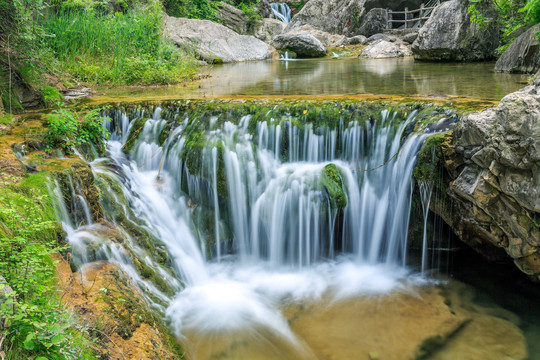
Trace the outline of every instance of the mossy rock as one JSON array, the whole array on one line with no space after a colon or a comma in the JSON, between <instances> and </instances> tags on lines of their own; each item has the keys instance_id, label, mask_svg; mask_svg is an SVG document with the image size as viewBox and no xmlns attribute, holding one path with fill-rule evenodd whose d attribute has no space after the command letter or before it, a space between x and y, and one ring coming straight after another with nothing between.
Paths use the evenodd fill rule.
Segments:
<instances>
[{"instance_id":1,"label":"mossy rock","mask_svg":"<svg viewBox=\"0 0 540 360\"><path fill-rule=\"evenodd\" d=\"M347 203L347 199L344 186L340 172L338 168L335 164L329 164L324 167L319 179L322 185L326 190L330 204L333 209L342 209L346 207Z\"/></svg>"},{"instance_id":2,"label":"mossy rock","mask_svg":"<svg viewBox=\"0 0 540 360\"><path fill-rule=\"evenodd\" d=\"M127 140L122 148L125 153L129 154L134 147L136 143L138 138L141 134L145 124L148 119L144 118L137 118L131 122L129 133Z\"/></svg>"},{"instance_id":3,"label":"mossy rock","mask_svg":"<svg viewBox=\"0 0 540 360\"><path fill-rule=\"evenodd\" d=\"M442 146L447 138L447 133L437 133L426 138L422 147L417 156L417 160L413 175L416 180L420 182L432 182L440 179L440 167L442 159Z\"/></svg>"}]
</instances>

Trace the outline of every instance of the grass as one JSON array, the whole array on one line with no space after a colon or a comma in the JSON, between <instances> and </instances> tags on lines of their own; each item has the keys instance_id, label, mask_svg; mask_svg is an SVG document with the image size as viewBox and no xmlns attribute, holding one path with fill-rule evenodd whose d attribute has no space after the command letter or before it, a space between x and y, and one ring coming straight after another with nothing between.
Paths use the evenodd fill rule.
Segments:
<instances>
[{"instance_id":1,"label":"grass","mask_svg":"<svg viewBox=\"0 0 540 360\"><path fill-rule=\"evenodd\" d=\"M43 38L42 46L53 51L59 61L59 67L78 79L93 84L127 85L138 84L144 85L157 84L169 84L194 79L198 71L198 65L193 55L162 39L161 32L161 16L159 11L149 5L145 8L133 9L125 13L103 14L91 9L73 8L57 9L44 19L41 25L44 33L50 35Z\"/></svg>"}]
</instances>

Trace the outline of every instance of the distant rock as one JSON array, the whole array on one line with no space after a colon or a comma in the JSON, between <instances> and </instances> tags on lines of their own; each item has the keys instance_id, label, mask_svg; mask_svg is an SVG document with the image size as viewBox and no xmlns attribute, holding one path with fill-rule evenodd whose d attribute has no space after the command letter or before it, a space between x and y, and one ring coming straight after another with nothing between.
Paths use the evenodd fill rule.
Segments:
<instances>
[{"instance_id":1,"label":"distant rock","mask_svg":"<svg viewBox=\"0 0 540 360\"><path fill-rule=\"evenodd\" d=\"M364 14L363 4L363 0L310 0L302 9L299 13L294 15L284 32L288 32L303 25L309 25L318 30L334 34L339 34L349 36L359 35L357 31L359 24L357 19Z\"/></svg>"},{"instance_id":2,"label":"distant rock","mask_svg":"<svg viewBox=\"0 0 540 360\"><path fill-rule=\"evenodd\" d=\"M268 0L260 0L259 3L259 11L260 15L264 18L274 18L274 14L272 9Z\"/></svg>"},{"instance_id":3,"label":"distant rock","mask_svg":"<svg viewBox=\"0 0 540 360\"><path fill-rule=\"evenodd\" d=\"M471 16L468 12L469 0L452 0L443 3L434 9L433 13L427 22L419 31L418 36L412 46L415 59L438 61L476 61L493 59L499 42L499 26L497 22L493 21L479 29L477 25L471 22ZM487 11L488 17L491 12Z\"/></svg>"},{"instance_id":4,"label":"distant rock","mask_svg":"<svg viewBox=\"0 0 540 360\"><path fill-rule=\"evenodd\" d=\"M361 53L359 57L368 58L387 58L400 57L411 56L412 54L411 50L403 43L399 42L399 43L390 42L385 40L377 40L364 48Z\"/></svg>"},{"instance_id":5,"label":"distant rock","mask_svg":"<svg viewBox=\"0 0 540 360\"><path fill-rule=\"evenodd\" d=\"M380 33L368 37L367 42L369 44L373 43L380 40L384 40L390 42L394 42L399 41L399 38L397 36Z\"/></svg>"},{"instance_id":6,"label":"distant rock","mask_svg":"<svg viewBox=\"0 0 540 360\"><path fill-rule=\"evenodd\" d=\"M257 23L254 27L253 35L260 40L269 43L276 36L282 33L286 25L282 21L275 19L266 18L261 21L257 22Z\"/></svg>"},{"instance_id":7,"label":"distant rock","mask_svg":"<svg viewBox=\"0 0 540 360\"><path fill-rule=\"evenodd\" d=\"M254 60L262 60L277 57L277 53L273 47L252 36L245 35L241 35L230 29L222 25L206 20L179 18L165 16L164 35L180 47L191 49L203 60L210 63L223 62L223 63Z\"/></svg>"},{"instance_id":8,"label":"distant rock","mask_svg":"<svg viewBox=\"0 0 540 360\"><path fill-rule=\"evenodd\" d=\"M319 30L315 29L309 25L303 25L289 32L289 34L297 34L308 33L312 35L316 38L326 47L336 47L348 44L348 40L346 36L337 34L333 34Z\"/></svg>"},{"instance_id":9,"label":"distant rock","mask_svg":"<svg viewBox=\"0 0 540 360\"><path fill-rule=\"evenodd\" d=\"M347 45L365 45L367 42L367 37L363 35L358 35L356 36L355 36L348 38L347 43Z\"/></svg>"},{"instance_id":10,"label":"distant rock","mask_svg":"<svg viewBox=\"0 0 540 360\"><path fill-rule=\"evenodd\" d=\"M494 68L498 71L518 73L534 73L540 69L540 39L537 38L537 35L540 31L540 24L537 24L522 34L510 44L506 50L498 60Z\"/></svg>"},{"instance_id":11,"label":"distant rock","mask_svg":"<svg viewBox=\"0 0 540 360\"><path fill-rule=\"evenodd\" d=\"M360 19L360 26L356 33L369 37L373 35L381 33L386 29L388 19L387 10L382 8L376 8L372 9Z\"/></svg>"},{"instance_id":12,"label":"distant rock","mask_svg":"<svg viewBox=\"0 0 540 360\"><path fill-rule=\"evenodd\" d=\"M272 43L275 48L279 50L290 50L296 53L300 57L321 57L326 55L327 50L321 42L311 34L306 32L300 33L287 33L276 36L273 40ZM311 0L312 2L317 0Z\"/></svg>"},{"instance_id":13,"label":"distant rock","mask_svg":"<svg viewBox=\"0 0 540 360\"><path fill-rule=\"evenodd\" d=\"M247 34L248 30L248 23L247 18L243 11L231 5L224 2L217 2L217 16L221 23L227 27L240 34Z\"/></svg>"}]
</instances>

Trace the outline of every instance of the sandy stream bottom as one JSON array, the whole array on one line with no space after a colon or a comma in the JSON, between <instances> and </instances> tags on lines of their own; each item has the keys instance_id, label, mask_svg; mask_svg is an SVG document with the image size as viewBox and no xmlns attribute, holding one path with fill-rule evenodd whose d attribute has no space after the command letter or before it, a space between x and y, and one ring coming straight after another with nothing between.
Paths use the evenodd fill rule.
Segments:
<instances>
[{"instance_id":1,"label":"sandy stream bottom","mask_svg":"<svg viewBox=\"0 0 540 360\"><path fill-rule=\"evenodd\" d=\"M472 288L457 281L451 281L447 285L423 287L397 291L386 295L360 297L334 302L324 300L310 304L290 304L284 307L283 313L299 342L296 346L285 340L265 331L244 333L240 332L215 334L207 337L195 332L186 334L183 344L189 358L195 360L306 360L310 359L329 360L375 359L386 360L426 359L435 360L479 360L528 359L527 344L524 336L517 326L519 319L515 314L496 306L480 306L472 302Z\"/></svg>"}]
</instances>

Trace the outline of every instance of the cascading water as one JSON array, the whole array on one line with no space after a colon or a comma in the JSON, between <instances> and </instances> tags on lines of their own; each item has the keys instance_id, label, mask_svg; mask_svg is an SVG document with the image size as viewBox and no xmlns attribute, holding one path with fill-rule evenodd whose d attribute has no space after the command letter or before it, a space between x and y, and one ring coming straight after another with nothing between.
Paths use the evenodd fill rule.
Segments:
<instances>
[{"instance_id":1,"label":"cascading water","mask_svg":"<svg viewBox=\"0 0 540 360\"><path fill-rule=\"evenodd\" d=\"M385 293L401 285L408 272L405 268L407 233L413 184L411 178L416 155L426 135L401 136L416 117L416 111L410 112L406 119L391 111L382 111L378 120L322 119L324 123L304 122L297 116L270 111L263 117L215 115L167 109L165 116L158 107L150 117L142 111L114 111L106 125L111 132L107 159L97 159L92 164L93 173L117 187L132 213L127 222L143 228L165 248L171 260L172 274L157 264L152 253L130 240L127 244L129 251L110 243L102 246L101 255L118 263L151 293L149 297L156 308L167 307L166 314L178 337L194 332L200 335L249 331L261 334L271 333L295 346L300 346L281 313L280 302L285 299L312 300L327 294L335 298L345 298L362 294ZM172 286L172 296L138 276L130 256L131 251ZM75 224L65 223L70 241L75 241ZM118 227L127 227L116 220Z\"/></svg>"},{"instance_id":2,"label":"cascading water","mask_svg":"<svg viewBox=\"0 0 540 360\"><path fill-rule=\"evenodd\" d=\"M287 24L290 22L291 18L291 10L289 6L285 3L275 2L277 3L272 3L270 4L276 18Z\"/></svg>"}]
</instances>

